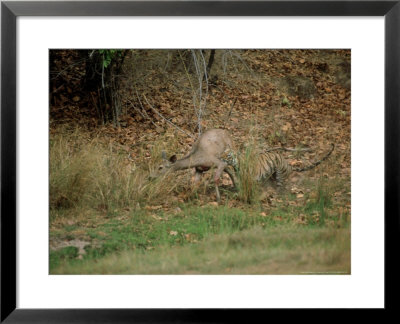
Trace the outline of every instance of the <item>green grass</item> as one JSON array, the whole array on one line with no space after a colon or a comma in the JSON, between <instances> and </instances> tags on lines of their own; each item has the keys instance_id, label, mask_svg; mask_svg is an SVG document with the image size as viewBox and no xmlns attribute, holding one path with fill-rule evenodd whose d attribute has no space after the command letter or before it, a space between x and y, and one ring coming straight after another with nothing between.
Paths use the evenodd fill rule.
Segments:
<instances>
[{"instance_id":1,"label":"green grass","mask_svg":"<svg viewBox=\"0 0 400 324\"><path fill-rule=\"evenodd\" d=\"M194 244L167 246L163 245L145 253L133 250L107 256L98 260L92 259L86 259L80 262L66 263L54 269L51 273L70 274L298 274L315 273L350 274L350 240L349 229L329 229L325 228L313 229L305 227L287 228L278 227L272 228L253 227L249 229L231 234L225 234L213 235L198 244Z\"/></svg>"},{"instance_id":2,"label":"green grass","mask_svg":"<svg viewBox=\"0 0 400 324\"><path fill-rule=\"evenodd\" d=\"M50 262L51 268L54 268L61 265L62 264L67 260L72 260L78 257L78 248L71 246L70 247L66 247L57 251L53 251L50 255Z\"/></svg>"},{"instance_id":3,"label":"green grass","mask_svg":"<svg viewBox=\"0 0 400 324\"><path fill-rule=\"evenodd\" d=\"M219 207L198 207L194 206L183 209L179 215L170 215L162 212L150 213L143 211L133 211L127 214L124 221L115 218L111 218L93 228L87 228L87 224L81 227L75 225L65 225L60 229L51 231L51 239L66 240L71 239L74 232L84 233L83 239L99 242L102 247L87 248L85 258L89 259L96 258L115 252L131 249L145 251L161 245L181 245L202 240L212 234L231 233L245 229L254 224L260 223L260 217L252 216L240 209L231 209L223 206ZM76 255L70 254L70 259L59 251L50 252L50 270L65 260L74 261Z\"/></svg>"},{"instance_id":4,"label":"green grass","mask_svg":"<svg viewBox=\"0 0 400 324\"><path fill-rule=\"evenodd\" d=\"M64 225L57 229L51 231L51 240L69 240L77 238L94 243L85 248L86 254L82 256L83 260L77 259L77 254L72 252L70 247L50 252L50 273L57 273L62 269L76 266L79 268L82 263L92 261L97 262L102 258L114 254L129 251L133 253L146 254L155 250L174 248L180 246L204 244L204 241L216 236L230 236L256 227L271 230L275 228L289 236L290 230L295 233L301 229L311 229L316 227L322 227L318 219L313 219L316 210L322 207L319 201L314 204L310 203L303 207L293 206L282 204L281 208L274 209L267 217L256 208L241 209L224 206L213 207L209 206L202 207L191 205L182 208L178 214L166 213L162 211L150 212L146 210L125 212L124 217L105 218L100 221L94 215L92 220L88 219L82 220L73 225ZM336 220L331 228L348 228L348 224L343 225L335 214L331 213L326 219ZM297 222L300 215L304 215L304 222ZM289 249L291 244L289 239L285 244ZM320 244L326 244L322 240Z\"/></svg>"}]
</instances>

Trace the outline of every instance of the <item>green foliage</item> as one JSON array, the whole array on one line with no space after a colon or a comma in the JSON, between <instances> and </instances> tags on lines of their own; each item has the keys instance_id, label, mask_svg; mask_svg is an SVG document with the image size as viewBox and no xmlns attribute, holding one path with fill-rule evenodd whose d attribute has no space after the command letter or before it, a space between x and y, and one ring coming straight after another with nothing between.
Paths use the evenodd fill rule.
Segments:
<instances>
[{"instance_id":1,"label":"green foliage","mask_svg":"<svg viewBox=\"0 0 400 324\"><path fill-rule=\"evenodd\" d=\"M121 56L122 54L122 50L119 50L111 49L109 50L98 50L103 60L102 59L102 64L104 68L107 68L115 57L117 56Z\"/></svg>"},{"instance_id":2,"label":"green foliage","mask_svg":"<svg viewBox=\"0 0 400 324\"><path fill-rule=\"evenodd\" d=\"M291 108L292 105L288 98L285 96L284 96L281 101L281 105L283 106L287 106L287 107Z\"/></svg>"}]
</instances>

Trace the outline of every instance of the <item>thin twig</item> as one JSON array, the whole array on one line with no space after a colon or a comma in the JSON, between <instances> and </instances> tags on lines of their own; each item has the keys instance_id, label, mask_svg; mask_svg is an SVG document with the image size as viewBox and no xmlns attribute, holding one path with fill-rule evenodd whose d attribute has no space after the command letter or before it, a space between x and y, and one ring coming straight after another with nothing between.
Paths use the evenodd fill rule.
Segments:
<instances>
[{"instance_id":1,"label":"thin twig","mask_svg":"<svg viewBox=\"0 0 400 324\"><path fill-rule=\"evenodd\" d=\"M188 133L182 129L178 126L173 123L166 118L156 109L151 105L144 94L143 95L143 96L146 102L154 112L158 115L168 123L174 127L188 136L192 138L194 138L194 136Z\"/></svg>"},{"instance_id":2,"label":"thin twig","mask_svg":"<svg viewBox=\"0 0 400 324\"><path fill-rule=\"evenodd\" d=\"M229 113L227 117L224 121L223 128L225 127L225 124L227 120L229 120L230 117L234 106L237 100L237 98L235 98L235 99L231 106Z\"/></svg>"},{"instance_id":3,"label":"thin twig","mask_svg":"<svg viewBox=\"0 0 400 324\"><path fill-rule=\"evenodd\" d=\"M199 137L201 134L201 127L202 107L202 75L195 50L191 50L196 71L198 80L198 90L199 102L199 106L196 112L196 108L195 107L195 111L197 115L198 129Z\"/></svg>"},{"instance_id":4,"label":"thin twig","mask_svg":"<svg viewBox=\"0 0 400 324\"><path fill-rule=\"evenodd\" d=\"M101 73L102 77L102 86L103 90L105 88L104 81L104 54L103 54L102 69L102 75Z\"/></svg>"},{"instance_id":5,"label":"thin twig","mask_svg":"<svg viewBox=\"0 0 400 324\"><path fill-rule=\"evenodd\" d=\"M178 52L184 68L186 74L190 85L192 90L193 98L193 104L195 112L196 112L196 103L197 99L195 90L194 89L194 85L193 87L192 81L190 77L189 72L186 66L182 56L180 52L180 51Z\"/></svg>"},{"instance_id":6,"label":"thin twig","mask_svg":"<svg viewBox=\"0 0 400 324\"><path fill-rule=\"evenodd\" d=\"M52 95L58 92L61 88L65 86L66 85L62 84L60 86L51 92L51 96Z\"/></svg>"},{"instance_id":7,"label":"thin twig","mask_svg":"<svg viewBox=\"0 0 400 324\"><path fill-rule=\"evenodd\" d=\"M86 61L86 58L82 58L84 59L80 59L75 62L70 64L64 69L58 72L58 73L55 71L50 71L50 75L54 75L56 72L57 74L49 80L54 80L56 79L65 72L69 69L83 62L84 61Z\"/></svg>"},{"instance_id":8,"label":"thin twig","mask_svg":"<svg viewBox=\"0 0 400 324\"><path fill-rule=\"evenodd\" d=\"M309 152L313 150L310 148L292 148L278 147L274 147L276 148L271 148L265 149L265 152L275 151L279 150L291 152Z\"/></svg>"},{"instance_id":9,"label":"thin twig","mask_svg":"<svg viewBox=\"0 0 400 324\"><path fill-rule=\"evenodd\" d=\"M238 59L248 70L253 77L257 77L256 76L253 71L246 63L243 59L240 54L235 51L229 50L229 51L232 57L232 55L233 55L238 58Z\"/></svg>"},{"instance_id":10,"label":"thin twig","mask_svg":"<svg viewBox=\"0 0 400 324\"><path fill-rule=\"evenodd\" d=\"M142 104L141 103L139 98L139 101L143 110L143 112L138 108L128 99L127 100L132 107L145 119L148 119L154 126L158 127L153 121L150 117L145 111L143 108Z\"/></svg>"},{"instance_id":11,"label":"thin twig","mask_svg":"<svg viewBox=\"0 0 400 324\"><path fill-rule=\"evenodd\" d=\"M206 86L206 90L204 102L202 110L202 111L203 116L206 110L206 107L208 95L208 78L206 62L203 54L201 50L200 49L200 54L202 58L204 71L205 82ZM199 79L200 77L199 82L201 82L201 86L203 81L203 76L201 75L200 74ZM199 135L201 134L200 132Z\"/></svg>"}]
</instances>

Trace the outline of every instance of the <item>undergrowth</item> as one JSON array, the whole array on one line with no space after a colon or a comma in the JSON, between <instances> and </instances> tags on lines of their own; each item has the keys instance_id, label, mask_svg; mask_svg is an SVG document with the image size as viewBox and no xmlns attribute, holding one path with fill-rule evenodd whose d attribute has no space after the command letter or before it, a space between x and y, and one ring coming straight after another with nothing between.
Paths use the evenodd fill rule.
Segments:
<instances>
[{"instance_id":1,"label":"undergrowth","mask_svg":"<svg viewBox=\"0 0 400 324\"><path fill-rule=\"evenodd\" d=\"M250 140L239 160L240 166L238 173L238 191L232 191L222 188L224 200L218 205L214 200L214 187L203 180L201 188L191 188L189 171L174 174L167 174L154 180L149 180L149 175L159 163L162 150L175 151L180 143L171 142L171 148L166 145L167 139L153 142L150 148L151 155L143 163L134 162L115 144L106 143L97 138L88 138L80 129L71 133L52 134L50 145L50 240L53 244L50 253L50 273L61 273L65 267L78 267L85 262L96 261L112 255L133 251L140 254L157 253L167 247L195 246L215 236L230 235L249 230L255 227L263 229L280 228L284 231L290 231L297 228L324 228L331 229L348 228L350 211L343 208L337 209L332 198L333 191L344 187L342 183L329 182L322 176L315 184L315 188L305 194L304 204L296 203L296 196L289 192L279 193L280 199L276 199L273 206L268 206L263 202L262 187L254 181L255 147ZM85 244L84 253L73 245L74 241ZM290 234L285 240L291 246ZM65 242L69 242L70 246L65 246ZM57 246L57 242L64 243Z\"/></svg>"},{"instance_id":2,"label":"undergrowth","mask_svg":"<svg viewBox=\"0 0 400 324\"><path fill-rule=\"evenodd\" d=\"M59 134L52 137L50 144L50 209L55 210L81 207L94 208L101 210L110 210L143 204L149 201L155 202L163 200L176 188L176 184L171 181L172 175L167 175L152 181L148 180L149 170L151 161L146 165L138 166L129 160L127 154L119 153L116 147L108 146L96 138L88 141L80 140L75 137Z\"/></svg>"}]
</instances>

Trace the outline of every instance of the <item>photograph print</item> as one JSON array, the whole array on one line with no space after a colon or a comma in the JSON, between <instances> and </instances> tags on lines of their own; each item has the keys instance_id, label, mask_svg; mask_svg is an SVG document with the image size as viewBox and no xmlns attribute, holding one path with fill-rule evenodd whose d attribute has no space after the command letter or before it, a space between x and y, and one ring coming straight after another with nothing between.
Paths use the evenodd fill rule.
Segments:
<instances>
[{"instance_id":1,"label":"photograph print","mask_svg":"<svg viewBox=\"0 0 400 324\"><path fill-rule=\"evenodd\" d=\"M351 49L49 49L49 196L49 274L202 274L290 274L297 275L318 274L351 275Z\"/></svg>"}]
</instances>

